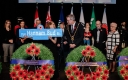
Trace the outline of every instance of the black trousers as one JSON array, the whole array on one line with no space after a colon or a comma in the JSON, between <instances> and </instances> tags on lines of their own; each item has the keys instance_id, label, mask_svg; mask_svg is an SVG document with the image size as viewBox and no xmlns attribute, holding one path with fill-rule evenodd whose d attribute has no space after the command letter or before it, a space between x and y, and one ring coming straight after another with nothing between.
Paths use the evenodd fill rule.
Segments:
<instances>
[{"instance_id":1,"label":"black trousers","mask_svg":"<svg viewBox=\"0 0 128 80\"><path fill-rule=\"evenodd\" d=\"M105 47L106 49L105 43L99 43L95 42L94 46L97 48L106 56L106 52Z\"/></svg>"}]
</instances>

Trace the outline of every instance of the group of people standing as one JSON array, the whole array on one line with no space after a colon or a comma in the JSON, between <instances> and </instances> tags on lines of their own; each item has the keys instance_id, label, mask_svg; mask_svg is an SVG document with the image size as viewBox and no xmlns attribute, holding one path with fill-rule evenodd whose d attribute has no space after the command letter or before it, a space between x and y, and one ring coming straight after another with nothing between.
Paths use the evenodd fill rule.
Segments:
<instances>
[{"instance_id":1,"label":"group of people standing","mask_svg":"<svg viewBox=\"0 0 128 80\"><path fill-rule=\"evenodd\" d=\"M65 23L60 23L60 28L62 29L63 35L62 37L49 37L49 40L40 40L36 41L29 38L27 36L23 38L19 37L19 29L27 29L27 26L25 25L25 21L21 20L19 23L19 25L16 25L15 28L14 33L11 27L11 21L7 20L5 22L4 28L1 33L2 43L3 50L4 54L4 62L7 62L8 52L9 50L10 56L10 60L13 53L14 47L14 42L16 45L16 49L22 45L28 43L33 42L40 43L44 45L50 49L55 59L55 63L56 69L60 69L57 67L60 65L58 61L60 61L59 58L65 62L65 60L69 52L73 50L75 48L81 45L88 45L97 47L106 57L109 63L109 67L112 72L116 71L115 70L115 63L116 59L117 51L120 47L120 46L123 42L122 48L126 47L126 44L128 40L126 36L127 34L127 30L123 22L121 27L117 27L117 24L114 22L110 23L110 31L107 35L107 30L101 27L102 25L101 21L97 20L96 23L96 27L94 30L90 30L90 24L88 23L84 24L80 22L76 22L75 20L75 16L71 14L66 17L67 23L67 25L63 24ZM48 22L46 27L44 28L48 28L51 29L56 28L55 22L51 21L49 22ZM41 21L39 20L36 21L37 27L40 23L41 25Z\"/></svg>"}]
</instances>

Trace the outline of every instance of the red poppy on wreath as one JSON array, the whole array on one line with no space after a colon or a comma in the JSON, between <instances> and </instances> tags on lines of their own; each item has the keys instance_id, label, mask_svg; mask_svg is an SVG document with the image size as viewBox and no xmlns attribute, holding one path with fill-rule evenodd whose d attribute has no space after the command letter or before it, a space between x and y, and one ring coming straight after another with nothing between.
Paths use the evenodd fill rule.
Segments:
<instances>
[{"instance_id":1,"label":"red poppy on wreath","mask_svg":"<svg viewBox=\"0 0 128 80\"><path fill-rule=\"evenodd\" d=\"M45 80L50 80L50 76L48 75L46 75L45 78Z\"/></svg>"},{"instance_id":2,"label":"red poppy on wreath","mask_svg":"<svg viewBox=\"0 0 128 80\"><path fill-rule=\"evenodd\" d=\"M45 75L45 71L43 70L41 70L40 73L41 76L44 76Z\"/></svg>"},{"instance_id":3,"label":"red poppy on wreath","mask_svg":"<svg viewBox=\"0 0 128 80\"><path fill-rule=\"evenodd\" d=\"M29 71L29 75L32 76L34 75L34 72L33 71Z\"/></svg>"},{"instance_id":4,"label":"red poppy on wreath","mask_svg":"<svg viewBox=\"0 0 128 80\"><path fill-rule=\"evenodd\" d=\"M88 54L86 50L83 50L82 53L83 56L87 56L87 54Z\"/></svg>"},{"instance_id":5,"label":"red poppy on wreath","mask_svg":"<svg viewBox=\"0 0 128 80\"><path fill-rule=\"evenodd\" d=\"M21 69L20 65L16 65L14 68L14 70L19 71Z\"/></svg>"},{"instance_id":6,"label":"red poppy on wreath","mask_svg":"<svg viewBox=\"0 0 128 80\"><path fill-rule=\"evenodd\" d=\"M35 48L34 53L36 54L34 55L39 55L40 51L40 49L39 48Z\"/></svg>"},{"instance_id":7,"label":"red poppy on wreath","mask_svg":"<svg viewBox=\"0 0 128 80\"><path fill-rule=\"evenodd\" d=\"M70 76L69 79L70 80L74 80L74 76Z\"/></svg>"},{"instance_id":8,"label":"red poppy on wreath","mask_svg":"<svg viewBox=\"0 0 128 80\"><path fill-rule=\"evenodd\" d=\"M75 65L71 67L74 72L78 70L78 69L76 65Z\"/></svg>"},{"instance_id":9,"label":"red poppy on wreath","mask_svg":"<svg viewBox=\"0 0 128 80\"><path fill-rule=\"evenodd\" d=\"M85 50L90 51L92 50L91 46L86 46Z\"/></svg>"},{"instance_id":10,"label":"red poppy on wreath","mask_svg":"<svg viewBox=\"0 0 128 80\"><path fill-rule=\"evenodd\" d=\"M21 79L17 76L18 77L13 78L13 80L19 80Z\"/></svg>"},{"instance_id":11,"label":"red poppy on wreath","mask_svg":"<svg viewBox=\"0 0 128 80\"><path fill-rule=\"evenodd\" d=\"M31 48L27 48L26 51L26 53L30 55L31 53L32 48L31 50Z\"/></svg>"},{"instance_id":12,"label":"red poppy on wreath","mask_svg":"<svg viewBox=\"0 0 128 80\"><path fill-rule=\"evenodd\" d=\"M37 48L35 47L37 46L33 43L29 46L33 49Z\"/></svg>"},{"instance_id":13,"label":"red poppy on wreath","mask_svg":"<svg viewBox=\"0 0 128 80\"><path fill-rule=\"evenodd\" d=\"M16 76L16 71L15 73L14 71L10 73L11 78L15 78Z\"/></svg>"},{"instance_id":14,"label":"red poppy on wreath","mask_svg":"<svg viewBox=\"0 0 128 80\"><path fill-rule=\"evenodd\" d=\"M126 65L125 68L126 71L128 71L128 65Z\"/></svg>"}]
</instances>

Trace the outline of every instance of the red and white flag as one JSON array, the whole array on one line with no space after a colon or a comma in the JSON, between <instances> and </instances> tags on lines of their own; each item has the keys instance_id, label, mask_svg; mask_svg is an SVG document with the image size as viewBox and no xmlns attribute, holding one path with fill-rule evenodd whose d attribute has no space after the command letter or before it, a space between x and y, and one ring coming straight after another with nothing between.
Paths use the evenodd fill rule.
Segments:
<instances>
[{"instance_id":1,"label":"red and white flag","mask_svg":"<svg viewBox=\"0 0 128 80\"><path fill-rule=\"evenodd\" d=\"M34 27L36 27L36 20L39 20L38 9L37 5L36 7L35 16L34 23Z\"/></svg>"},{"instance_id":2,"label":"red and white flag","mask_svg":"<svg viewBox=\"0 0 128 80\"><path fill-rule=\"evenodd\" d=\"M51 20L50 10L50 6L49 5L48 10L46 20L45 28L47 24L48 21L49 23Z\"/></svg>"},{"instance_id":3,"label":"red and white flag","mask_svg":"<svg viewBox=\"0 0 128 80\"><path fill-rule=\"evenodd\" d=\"M106 12L106 8L104 8L104 11L102 21L102 28L105 28L108 35L108 30L107 19Z\"/></svg>"}]
</instances>

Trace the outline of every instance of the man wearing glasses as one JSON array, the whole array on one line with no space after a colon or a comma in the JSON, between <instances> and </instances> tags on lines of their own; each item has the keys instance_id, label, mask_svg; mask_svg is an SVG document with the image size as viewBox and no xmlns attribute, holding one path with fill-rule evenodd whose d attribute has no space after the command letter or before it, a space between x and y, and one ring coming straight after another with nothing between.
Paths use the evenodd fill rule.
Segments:
<instances>
[{"instance_id":1,"label":"man wearing glasses","mask_svg":"<svg viewBox=\"0 0 128 80\"><path fill-rule=\"evenodd\" d=\"M101 52L105 54L106 53L105 48L105 43L107 39L107 36L106 29L102 28L101 25L102 25L100 21L98 19L96 22L96 27L92 32L94 40L94 46L96 47L101 51L103 51Z\"/></svg>"}]
</instances>

